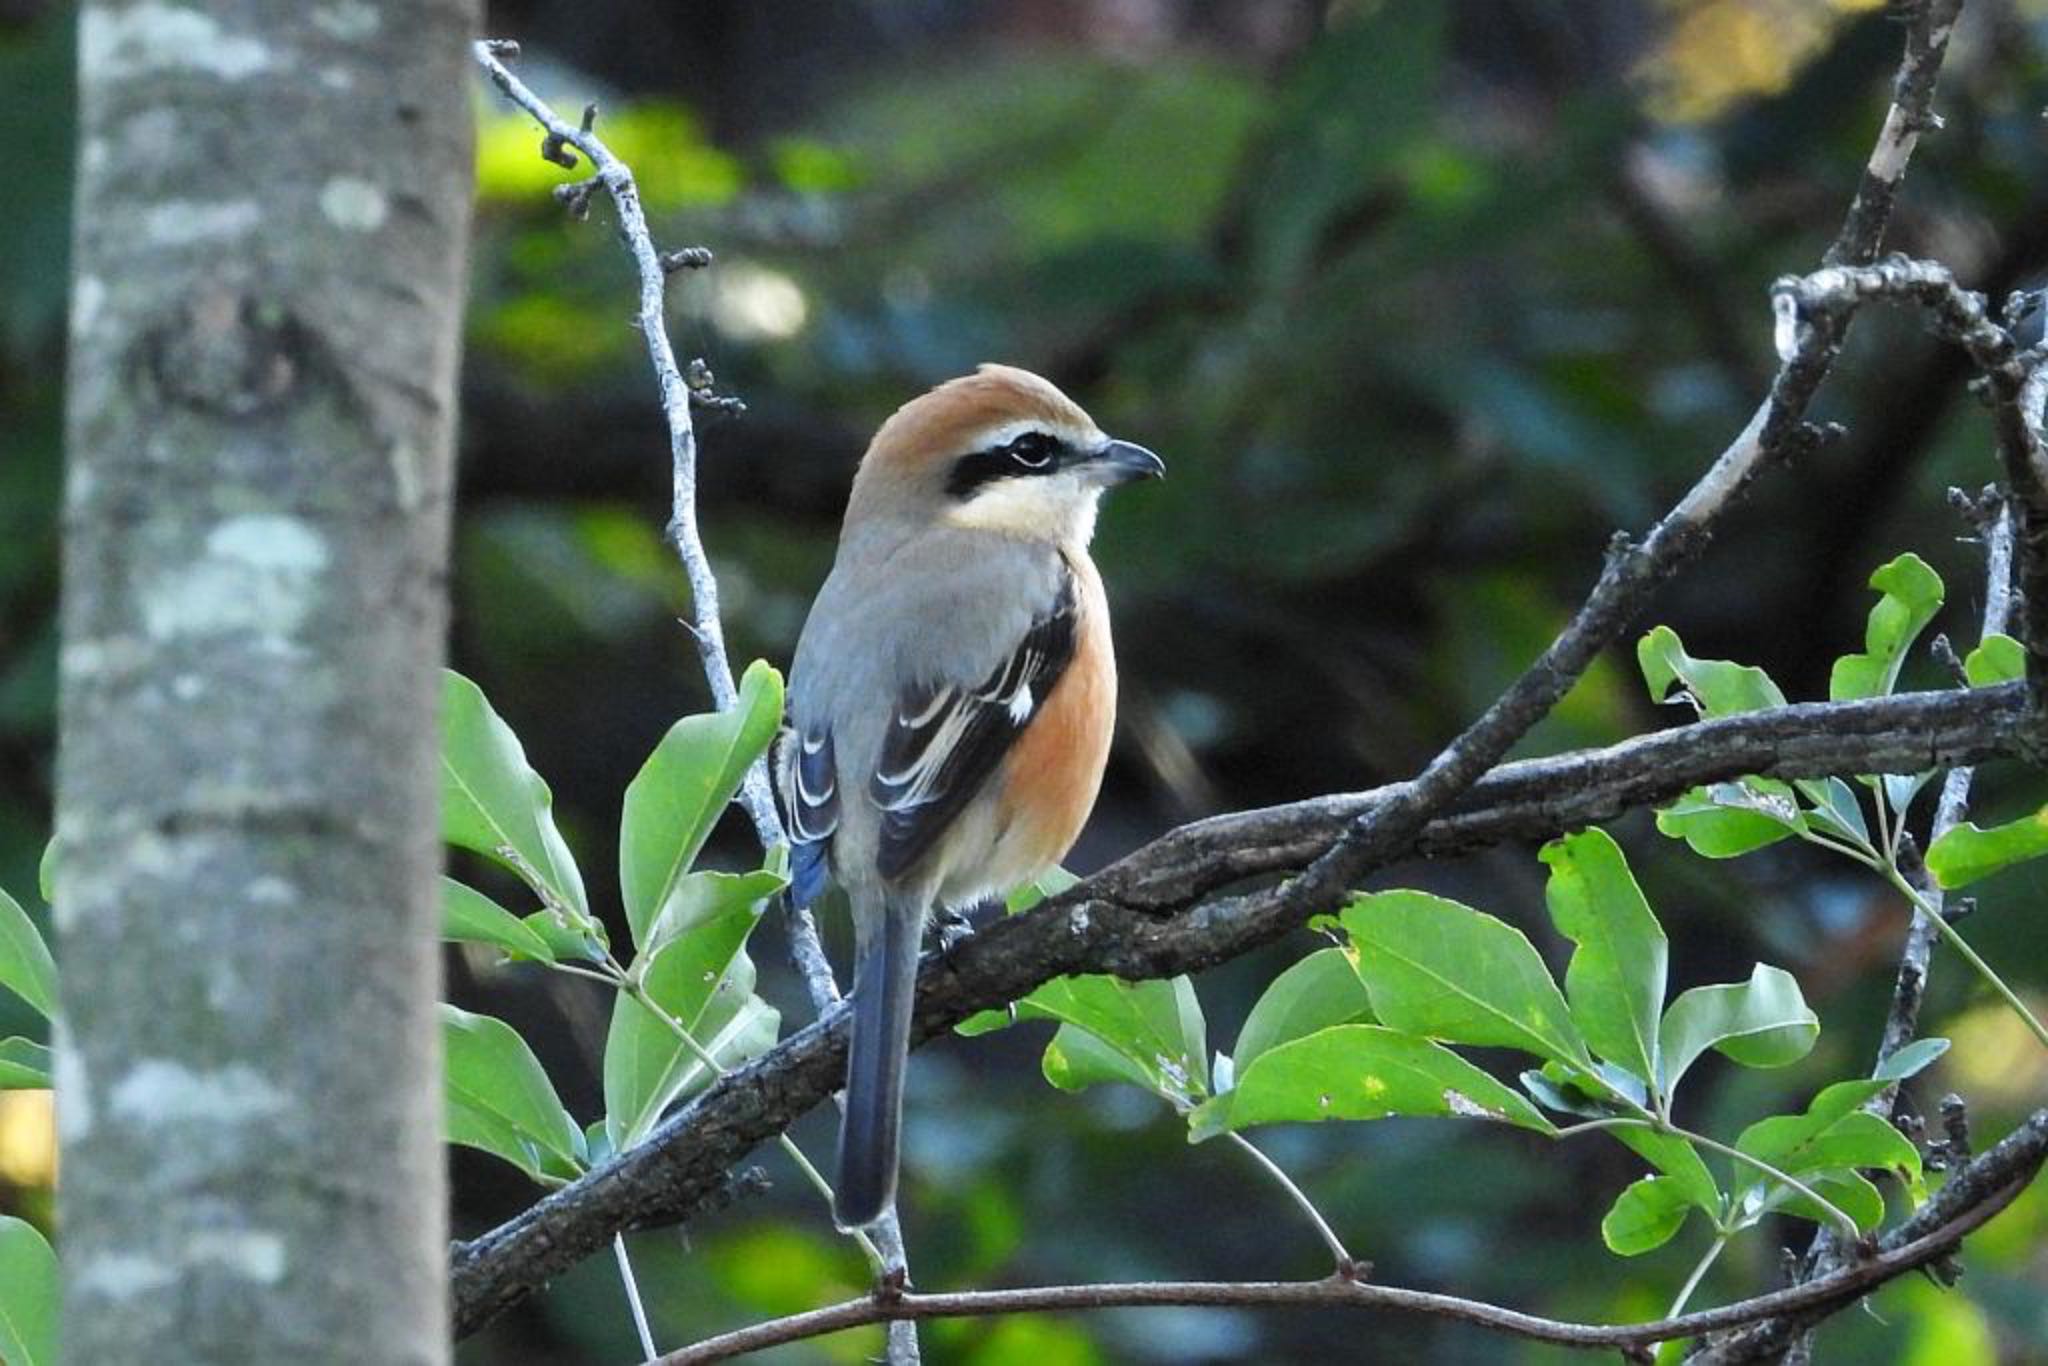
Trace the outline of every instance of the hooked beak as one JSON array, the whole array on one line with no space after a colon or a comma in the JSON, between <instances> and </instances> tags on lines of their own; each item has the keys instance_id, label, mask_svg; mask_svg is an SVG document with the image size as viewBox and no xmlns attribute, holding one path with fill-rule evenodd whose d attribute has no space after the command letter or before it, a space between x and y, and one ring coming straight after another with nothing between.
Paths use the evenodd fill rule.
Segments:
<instances>
[{"instance_id":1,"label":"hooked beak","mask_svg":"<svg viewBox=\"0 0 2048 1366\"><path fill-rule=\"evenodd\" d=\"M1113 486L1145 478L1164 478L1165 470L1162 460L1151 451L1139 445L1119 440L1112 440L1092 454L1081 467L1094 481L1106 486Z\"/></svg>"}]
</instances>

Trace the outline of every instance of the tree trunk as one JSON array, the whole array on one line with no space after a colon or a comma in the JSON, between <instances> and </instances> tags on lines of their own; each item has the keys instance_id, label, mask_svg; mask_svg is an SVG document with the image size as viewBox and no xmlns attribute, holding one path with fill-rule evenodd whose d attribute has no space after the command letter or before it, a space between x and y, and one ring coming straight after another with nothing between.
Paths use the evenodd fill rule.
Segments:
<instances>
[{"instance_id":1,"label":"tree trunk","mask_svg":"<svg viewBox=\"0 0 2048 1366\"><path fill-rule=\"evenodd\" d=\"M445 1195L439 1092L436 695L443 642L451 441L472 162L470 39L476 0L192 0L94 0L81 12L79 170L70 348L56 911L64 980L57 1046L66 1353L71 1362L441 1362L447 1359Z\"/></svg>"}]
</instances>

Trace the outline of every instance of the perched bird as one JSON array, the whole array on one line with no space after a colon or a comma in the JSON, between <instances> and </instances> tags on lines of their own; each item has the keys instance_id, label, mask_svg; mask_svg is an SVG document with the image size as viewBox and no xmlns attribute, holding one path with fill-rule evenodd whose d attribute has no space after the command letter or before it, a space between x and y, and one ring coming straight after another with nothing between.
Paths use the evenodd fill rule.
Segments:
<instances>
[{"instance_id":1,"label":"perched bird","mask_svg":"<svg viewBox=\"0 0 2048 1366\"><path fill-rule=\"evenodd\" d=\"M854 478L834 566L813 606L798 645L789 685L790 728L777 769L794 839L792 896L807 906L835 881L849 898L857 940L852 1029L834 1213L842 1227L860 1227L878 1218L895 1194L904 1067L923 929L934 909L965 909L1040 876L1067 854L1097 796L1113 729L1116 682L1103 584L1087 552L1104 489L1164 471L1150 450L1106 437L1085 412L1046 380L1020 369L986 364L905 404L879 428Z\"/></svg>"}]
</instances>

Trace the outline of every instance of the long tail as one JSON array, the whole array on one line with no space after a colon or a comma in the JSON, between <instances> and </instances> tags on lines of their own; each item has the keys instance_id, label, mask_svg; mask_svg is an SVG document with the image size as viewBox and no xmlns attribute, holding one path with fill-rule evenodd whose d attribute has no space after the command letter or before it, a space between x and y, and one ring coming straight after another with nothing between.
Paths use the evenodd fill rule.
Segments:
<instances>
[{"instance_id":1,"label":"long tail","mask_svg":"<svg viewBox=\"0 0 2048 1366\"><path fill-rule=\"evenodd\" d=\"M844 1228L857 1228L877 1220L893 1199L896 1190L903 1087L912 1010L921 945L921 916L914 908L891 904L880 914L880 924L863 945L855 969L852 1027L834 1206L835 1221Z\"/></svg>"}]
</instances>

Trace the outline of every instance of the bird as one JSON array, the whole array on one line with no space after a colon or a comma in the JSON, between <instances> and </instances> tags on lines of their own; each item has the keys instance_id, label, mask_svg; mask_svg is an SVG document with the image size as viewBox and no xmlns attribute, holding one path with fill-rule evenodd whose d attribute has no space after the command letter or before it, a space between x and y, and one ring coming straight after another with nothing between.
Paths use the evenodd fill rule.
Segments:
<instances>
[{"instance_id":1,"label":"bird","mask_svg":"<svg viewBox=\"0 0 2048 1366\"><path fill-rule=\"evenodd\" d=\"M787 723L775 766L791 834L791 899L808 908L836 884L848 897L855 939L850 1038L833 1215L846 1230L874 1223L894 1202L912 1004L926 922L936 913L956 914L1038 878L1066 857L1098 795L1115 725L1116 679L1104 586L1088 552L1103 492L1122 483L1164 476L1163 461L1146 447L1107 437L1084 410L1043 377L1008 365L984 364L905 403L878 428L855 473L832 568L802 628L789 677Z\"/></svg>"}]
</instances>

